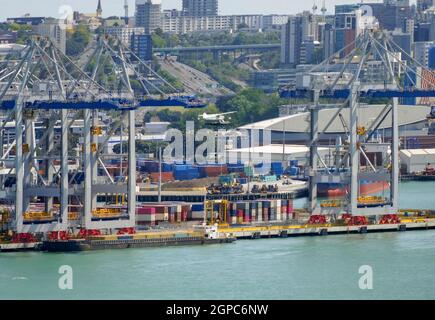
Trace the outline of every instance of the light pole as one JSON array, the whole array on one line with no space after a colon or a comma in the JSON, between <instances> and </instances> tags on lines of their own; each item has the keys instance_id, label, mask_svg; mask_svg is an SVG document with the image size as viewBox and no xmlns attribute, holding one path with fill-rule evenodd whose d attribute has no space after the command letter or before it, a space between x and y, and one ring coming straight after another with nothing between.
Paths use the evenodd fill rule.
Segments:
<instances>
[{"instance_id":1,"label":"light pole","mask_svg":"<svg viewBox=\"0 0 435 320\"><path fill-rule=\"evenodd\" d=\"M158 192L158 201L160 204L162 200L161 197L162 187L161 189L162 181L162 151L161 146L160 144L158 149L159 157L159 175Z\"/></svg>"}]
</instances>

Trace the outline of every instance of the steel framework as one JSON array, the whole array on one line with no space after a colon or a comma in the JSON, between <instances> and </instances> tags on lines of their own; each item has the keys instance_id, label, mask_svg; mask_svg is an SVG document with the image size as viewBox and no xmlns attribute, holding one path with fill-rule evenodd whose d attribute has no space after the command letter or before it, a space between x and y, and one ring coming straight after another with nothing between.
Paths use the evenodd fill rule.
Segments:
<instances>
[{"instance_id":1,"label":"steel framework","mask_svg":"<svg viewBox=\"0 0 435 320\"><path fill-rule=\"evenodd\" d=\"M398 98L409 97L435 97L435 82L424 88L418 88L411 74L421 77L415 70L416 66L425 70L427 74L434 74L411 57L407 56L408 64L402 59L402 55L407 55L387 34L376 29L367 29L360 34L352 44L338 52L308 72L309 85L300 87L286 87L279 89L282 98L312 98L310 114L311 132L309 177L310 201L310 210L313 215L349 213L356 216L395 214L398 212L399 154ZM318 140L326 132L337 117L341 120L347 136L345 144L341 143L341 137L337 137L335 168L328 167L318 155ZM323 206L319 202L317 196L317 187L319 183L331 183L342 184L347 193L346 200ZM363 99L385 98L388 102L377 118L366 127L359 120L359 114L365 111L359 100ZM381 200L377 199L369 201L360 195L359 185L361 181L389 183L389 198ZM319 102L320 98L333 99L341 99L342 103L334 115L323 128L319 128ZM373 141L374 134L382 123L387 121L389 115L391 119L391 143L381 143ZM381 164L375 163L366 155L370 153L382 153L384 158ZM341 113L345 108L349 109L350 116L347 124ZM376 65L376 78L368 71ZM349 46L353 50L347 55L340 57ZM404 86L405 77L412 85ZM367 165L362 166L362 158Z\"/></svg>"},{"instance_id":2,"label":"steel framework","mask_svg":"<svg viewBox=\"0 0 435 320\"><path fill-rule=\"evenodd\" d=\"M147 107L181 106L187 108L199 108L207 105L195 97L180 95L171 85L118 40L102 36L83 68L79 66L55 46L50 40L40 37L34 38L24 50L20 59L1 61L0 66L0 108L5 115L0 123L2 178L0 182L1 197L3 204L12 204L12 230L18 233L31 233L57 231L65 231L70 228L93 229L110 229L135 227L136 195L135 112L138 108ZM119 135L121 145L126 142L129 148L117 156L107 152L108 141L115 135ZM99 207L98 197L101 193L123 199L118 203ZM107 165L113 158L121 161L118 175L109 172ZM104 133L99 111L110 113L111 122ZM14 120L14 137L4 140L4 128ZM141 84L143 95L136 94L132 87L132 78ZM35 123L41 123L42 133L36 134ZM162 84L158 85L148 79L152 77ZM80 128L79 133L71 131L73 126ZM108 73L113 78L111 82L107 81ZM175 95L166 94L167 89L171 90Z\"/></svg>"}]
</instances>

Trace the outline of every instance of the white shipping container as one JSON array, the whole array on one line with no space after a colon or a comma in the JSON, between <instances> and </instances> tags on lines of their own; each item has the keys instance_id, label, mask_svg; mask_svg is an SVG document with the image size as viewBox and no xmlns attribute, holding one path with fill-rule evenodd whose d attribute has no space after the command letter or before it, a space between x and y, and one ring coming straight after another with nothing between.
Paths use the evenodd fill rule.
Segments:
<instances>
[{"instance_id":1,"label":"white shipping container","mask_svg":"<svg viewBox=\"0 0 435 320\"><path fill-rule=\"evenodd\" d=\"M145 215L136 215L136 221L139 222L154 222L156 221L156 217L155 214L149 214Z\"/></svg>"},{"instance_id":2,"label":"white shipping container","mask_svg":"<svg viewBox=\"0 0 435 320\"><path fill-rule=\"evenodd\" d=\"M275 201L276 205L276 220L280 221L282 220L281 215L281 200L279 199Z\"/></svg>"},{"instance_id":3,"label":"white shipping container","mask_svg":"<svg viewBox=\"0 0 435 320\"><path fill-rule=\"evenodd\" d=\"M259 201L257 205L257 220L258 222L262 222L263 220L263 211L262 202Z\"/></svg>"},{"instance_id":4,"label":"white shipping container","mask_svg":"<svg viewBox=\"0 0 435 320\"><path fill-rule=\"evenodd\" d=\"M191 216L193 220L200 220L204 219L204 212L200 211L192 211Z\"/></svg>"}]
</instances>

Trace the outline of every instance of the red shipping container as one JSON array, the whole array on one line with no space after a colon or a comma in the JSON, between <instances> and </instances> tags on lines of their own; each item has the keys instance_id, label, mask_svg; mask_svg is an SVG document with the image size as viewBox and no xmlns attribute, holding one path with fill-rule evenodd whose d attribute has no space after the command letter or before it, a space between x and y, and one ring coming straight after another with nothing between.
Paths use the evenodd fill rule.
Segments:
<instances>
[{"instance_id":1,"label":"red shipping container","mask_svg":"<svg viewBox=\"0 0 435 320\"><path fill-rule=\"evenodd\" d=\"M162 182L166 182L175 181L174 176L172 172L162 172ZM153 183L158 183L159 181L159 174L158 172L156 173L152 173L150 174L150 178Z\"/></svg>"},{"instance_id":2,"label":"red shipping container","mask_svg":"<svg viewBox=\"0 0 435 320\"><path fill-rule=\"evenodd\" d=\"M140 215L151 215L156 213L156 212L155 208L151 207L140 207L138 208L137 209L137 214Z\"/></svg>"}]
</instances>

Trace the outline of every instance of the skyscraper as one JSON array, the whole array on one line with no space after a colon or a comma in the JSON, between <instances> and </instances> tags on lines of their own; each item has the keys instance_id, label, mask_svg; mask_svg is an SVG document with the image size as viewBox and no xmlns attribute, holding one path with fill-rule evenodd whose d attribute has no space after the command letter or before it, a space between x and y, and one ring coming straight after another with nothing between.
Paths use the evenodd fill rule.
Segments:
<instances>
[{"instance_id":1,"label":"skyscraper","mask_svg":"<svg viewBox=\"0 0 435 320\"><path fill-rule=\"evenodd\" d=\"M66 52L66 30L65 21L52 18L48 18L43 22L33 27L34 32L41 36L48 37L62 52Z\"/></svg>"},{"instance_id":2,"label":"skyscraper","mask_svg":"<svg viewBox=\"0 0 435 320\"><path fill-rule=\"evenodd\" d=\"M200 17L207 16L218 16L218 0L183 0L182 5L182 11L184 16Z\"/></svg>"},{"instance_id":3,"label":"skyscraper","mask_svg":"<svg viewBox=\"0 0 435 320\"><path fill-rule=\"evenodd\" d=\"M150 34L162 26L162 18L161 3L157 1L149 0L136 0L136 6L135 21L136 27L143 27L146 34Z\"/></svg>"},{"instance_id":4,"label":"skyscraper","mask_svg":"<svg viewBox=\"0 0 435 320\"><path fill-rule=\"evenodd\" d=\"M313 18L313 14L305 10L303 13L289 17L287 24L282 27L281 44L281 64L284 66L290 66L294 67L300 64L309 62L312 51L315 32L316 32L317 24Z\"/></svg>"},{"instance_id":5,"label":"skyscraper","mask_svg":"<svg viewBox=\"0 0 435 320\"><path fill-rule=\"evenodd\" d=\"M300 63L300 58L302 39L302 20L300 16L291 16L287 24L283 26L282 30L281 43L281 64L287 66L292 66L294 67Z\"/></svg>"}]
</instances>

